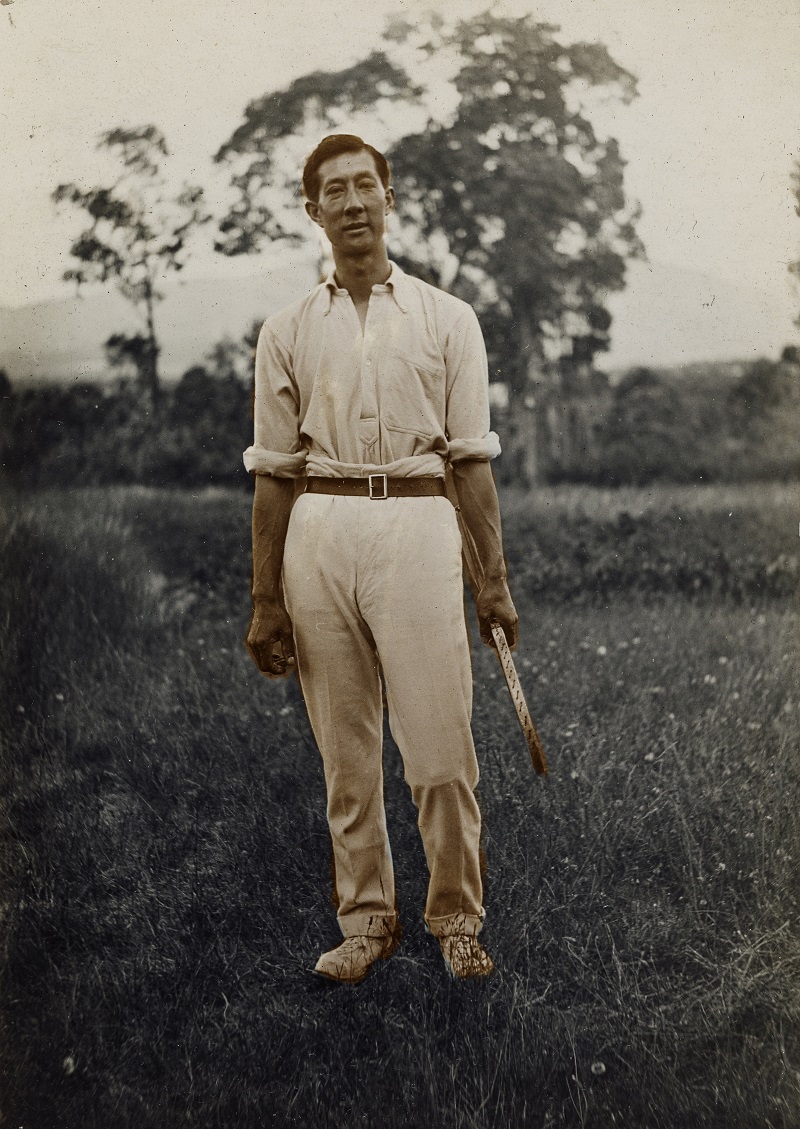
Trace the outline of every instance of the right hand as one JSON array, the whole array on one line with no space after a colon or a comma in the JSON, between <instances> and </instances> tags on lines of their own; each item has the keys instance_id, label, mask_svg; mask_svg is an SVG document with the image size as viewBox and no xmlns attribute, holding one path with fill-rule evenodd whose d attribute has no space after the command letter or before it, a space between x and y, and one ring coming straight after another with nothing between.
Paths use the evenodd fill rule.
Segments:
<instances>
[{"instance_id":1,"label":"right hand","mask_svg":"<svg viewBox=\"0 0 800 1129\"><path fill-rule=\"evenodd\" d=\"M282 677L291 672L295 665L293 633L291 621L282 602L278 601L258 599L253 601L253 611L245 644L247 649L260 671L270 677Z\"/></svg>"}]
</instances>

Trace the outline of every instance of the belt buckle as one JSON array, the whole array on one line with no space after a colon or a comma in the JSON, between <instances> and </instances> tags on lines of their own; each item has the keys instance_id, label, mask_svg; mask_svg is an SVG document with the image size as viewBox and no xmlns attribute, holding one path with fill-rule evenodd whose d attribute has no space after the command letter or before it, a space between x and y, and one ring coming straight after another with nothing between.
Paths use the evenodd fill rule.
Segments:
<instances>
[{"instance_id":1,"label":"belt buckle","mask_svg":"<svg viewBox=\"0 0 800 1129\"><path fill-rule=\"evenodd\" d=\"M387 474L383 473L377 473L368 475L368 481L369 499L374 500L384 500L388 498L388 481ZM376 481L382 479L382 483ZM375 492L380 489L381 493Z\"/></svg>"}]
</instances>

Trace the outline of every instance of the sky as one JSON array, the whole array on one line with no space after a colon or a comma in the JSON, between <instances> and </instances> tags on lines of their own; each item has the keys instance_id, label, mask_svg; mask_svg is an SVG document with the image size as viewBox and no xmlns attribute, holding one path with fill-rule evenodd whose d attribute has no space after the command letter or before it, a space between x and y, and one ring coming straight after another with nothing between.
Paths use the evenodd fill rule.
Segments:
<instances>
[{"instance_id":1,"label":"sky","mask_svg":"<svg viewBox=\"0 0 800 1129\"><path fill-rule=\"evenodd\" d=\"M58 183L75 180L89 186L108 178L109 167L94 148L100 132L115 126L156 123L168 137L176 173L208 186L213 201L224 197L222 173L212 167L211 156L239 124L248 101L315 69L339 69L375 45L389 13L413 17L431 8L468 16L488 6L471 0L294 0L232 0L227 4L205 0L95 0L0 0L0 199L0 305L14 306L71 293L61 279L80 217L57 216L49 194ZM800 0L539 0L507 0L494 6L502 14L534 13L538 19L559 25L563 41L600 40L639 81L639 97L628 107L605 108L597 124L617 136L627 163L626 188L643 207L639 230L651 260L702 273L760 293L777 341L797 337L791 326L800 301L786 265L800 254L800 225L791 191L791 170L800 156ZM195 255L188 273L199 276L259 269L252 259L230 262L206 250Z\"/></svg>"}]
</instances>

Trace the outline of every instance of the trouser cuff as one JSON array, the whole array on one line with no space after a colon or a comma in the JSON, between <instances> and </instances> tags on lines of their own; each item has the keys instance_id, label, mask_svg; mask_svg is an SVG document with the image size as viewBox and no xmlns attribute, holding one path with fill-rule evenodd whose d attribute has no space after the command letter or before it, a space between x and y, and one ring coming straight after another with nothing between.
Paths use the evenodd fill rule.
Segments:
<instances>
[{"instance_id":1,"label":"trouser cuff","mask_svg":"<svg viewBox=\"0 0 800 1129\"><path fill-rule=\"evenodd\" d=\"M345 937L357 936L388 937L395 935L400 928L397 913L379 915L349 914L344 918L339 918L339 925Z\"/></svg>"},{"instance_id":2,"label":"trouser cuff","mask_svg":"<svg viewBox=\"0 0 800 1129\"><path fill-rule=\"evenodd\" d=\"M436 918L426 918L426 927L431 934L438 938L454 935L465 935L476 936L480 931L484 922L485 915L482 910L480 915L460 913Z\"/></svg>"}]
</instances>

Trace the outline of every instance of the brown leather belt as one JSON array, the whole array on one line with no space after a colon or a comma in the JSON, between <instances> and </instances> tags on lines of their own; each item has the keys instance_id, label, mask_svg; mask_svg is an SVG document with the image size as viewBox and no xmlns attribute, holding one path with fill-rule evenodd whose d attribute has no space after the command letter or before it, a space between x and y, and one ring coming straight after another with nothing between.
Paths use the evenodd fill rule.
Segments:
<instances>
[{"instance_id":1,"label":"brown leather belt","mask_svg":"<svg viewBox=\"0 0 800 1129\"><path fill-rule=\"evenodd\" d=\"M446 496L444 478L439 476L392 477L379 473L359 478L343 478L312 476L307 478L305 492L333 495L364 497L374 500L383 500L388 498L411 497Z\"/></svg>"}]
</instances>

